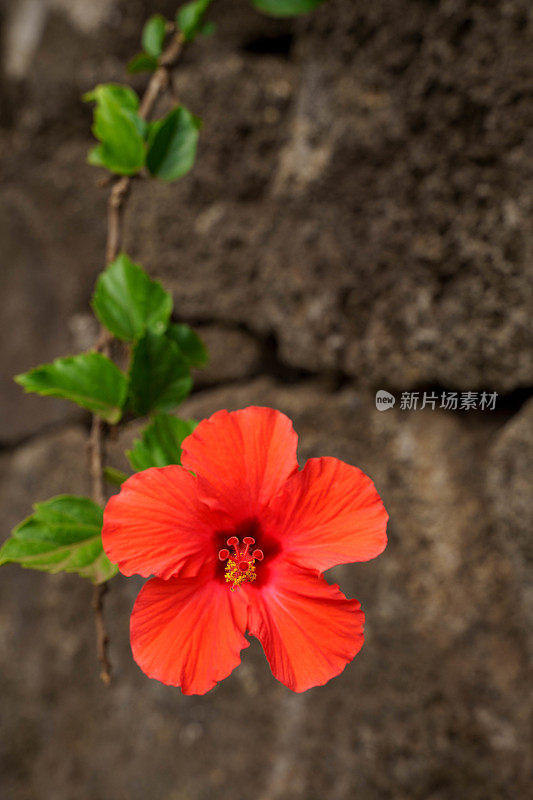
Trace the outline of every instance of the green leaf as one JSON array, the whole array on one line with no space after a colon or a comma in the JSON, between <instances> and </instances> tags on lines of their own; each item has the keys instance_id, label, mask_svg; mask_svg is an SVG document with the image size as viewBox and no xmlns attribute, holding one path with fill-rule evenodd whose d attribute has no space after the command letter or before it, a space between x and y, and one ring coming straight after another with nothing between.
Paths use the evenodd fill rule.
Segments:
<instances>
[{"instance_id":1,"label":"green leaf","mask_svg":"<svg viewBox=\"0 0 533 800\"><path fill-rule=\"evenodd\" d=\"M144 138L148 129L147 123L138 116L139 99L135 92L128 87L111 84L102 84L83 96L83 100L96 102L94 113L93 135L102 143L97 149L90 152L88 160L91 164L105 167L115 173L125 175L135 174L144 166L146 151Z\"/></svg>"},{"instance_id":2,"label":"green leaf","mask_svg":"<svg viewBox=\"0 0 533 800\"><path fill-rule=\"evenodd\" d=\"M89 152L87 158L87 163L93 166L101 167L106 168L106 158L105 153L101 144L93 147Z\"/></svg>"},{"instance_id":3,"label":"green leaf","mask_svg":"<svg viewBox=\"0 0 533 800\"><path fill-rule=\"evenodd\" d=\"M92 90L84 94L81 99L85 102L93 102L98 103L103 99L110 98L119 106L124 109L132 111L137 111L140 104L139 98L135 91L128 86L110 83L108 84L99 84Z\"/></svg>"},{"instance_id":4,"label":"green leaf","mask_svg":"<svg viewBox=\"0 0 533 800\"><path fill-rule=\"evenodd\" d=\"M133 74L147 71L152 72L156 70L158 66L158 59L145 53L139 53L128 62L127 69L129 73Z\"/></svg>"},{"instance_id":5,"label":"green leaf","mask_svg":"<svg viewBox=\"0 0 533 800\"><path fill-rule=\"evenodd\" d=\"M142 36L142 45L145 52L156 59L162 54L166 31L167 20L160 14L155 14L147 21L143 29Z\"/></svg>"},{"instance_id":6,"label":"green leaf","mask_svg":"<svg viewBox=\"0 0 533 800\"><path fill-rule=\"evenodd\" d=\"M70 400L98 415L111 424L117 423L120 418L127 391L127 382L125 376L112 361L97 352L56 359L52 364L43 365L15 377L15 381L21 385L27 392L33 392L45 396L52 396Z\"/></svg>"},{"instance_id":7,"label":"green leaf","mask_svg":"<svg viewBox=\"0 0 533 800\"><path fill-rule=\"evenodd\" d=\"M176 343L191 367L200 367L205 366L208 362L208 354L204 344L198 335L187 325L182 323L178 324L173 323L168 327L167 336Z\"/></svg>"},{"instance_id":8,"label":"green leaf","mask_svg":"<svg viewBox=\"0 0 533 800\"><path fill-rule=\"evenodd\" d=\"M168 323L172 309L172 297L165 291L160 283L149 278L140 266L134 263L124 254L120 254L99 277L92 302L95 312L101 323L118 338L125 341L136 341L149 329L156 333L164 333Z\"/></svg>"},{"instance_id":9,"label":"green leaf","mask_svg":"<svg viewBox=\"0 0 533 800\"><path fill-rule=\"evenodd\" d=\"M106 466L103 470L104 479L110 484L120 486L124 481L128 479L128 475L122 471L112 467Z\"/></svg>"},{"instance_id":10,"label":"green leaf","mask_svg":"<svg viewBox=\"0 0 533 800\"><path fill-rule=\"evenodd\" d=\"M153 176L165 181L173 181L185 175L194 165L198 138L201 121L182 106L178 106L162 119L157 121L151 125L148 138L148 151L146 159L147 168Z\"/></svg>"},{"instance_id":11,"label":"green leaf","mask_svg":"<svg viewBox=\"0 0 533 800\"><path fill-rule=\"evenodd\" d=\"M178 405L189 393L192 387L189 365L177 345L166 336L148 331L134 346L130 374L129 406L136 415L141 416L155 410L169 410Z\"/></svg>"},{"instance_id":12,"label":"green leaf","mask_svg":"<svg viewBox=\"0 0 533 800\"><path fill-rule=\"evenodd\" d=\"M183 34L185 41L191 42L201 30L205 15L212 1L213 0L193 0L180 8L176 15L176 24L178 28Z\"/></svg>"},{"instance_id":13,"label":"green leaf","mask_svg":"<svg viewBox=\"0 0 533 800\"><path fill-rule=\"evenodd\" d=\"M117 567L111 563L103 551L101 535L104 511L89 498L63 495L34 505L34 514L18 525L0 550L0 564L15 562L24 567L46 571L51 573L66 572L77 572L80 576L88 578L96 584L104 582L117 573Z\"/></svg>"},{"instance_id":14,"label":"green leaf","mask_svg":"<svg viewBox=\"0 0 533 800\"><path fill-rule=\"evenodd\" d=\"M141 439L135 441L132 450L126 452L129 461L133 469L138 471L154 467L163 467L168 465L181 463L181 445L183 441L196 427L198 423L194 420L184 420L165 414L157 414L149 425L143 430Z\"/></svg>"},{"instance_id":15,"label":"green leaf","mask_svg":"<svg viewBox=\"0 0 533 800\"><path fill-rule=\"evenodd\" d=\"M266 14L277 17L284 17L304 14L310 12L325 0L252 0L253 5L259 10Z\"/></svg>"},{"instance_id":16,"label":"green leaf","mask_svg":"<svg viewBox=\"0 0 533 800\"><path fill-rule=\"evenodd\" d=\"M131 121L140 137L144 138L148 128L147 122L139 117L137 112L140 104L139 97L130 87L113 84L107 84L96 87L95 92L97 106L95 110L95 123L93 130L98 139L105 139L108 126L108 116L112 125L114 122L113 114L119 110L126 118Z\"/></svg>"},{"instance_id":17,"label":"green leaf","mask_svg":"<svg viewBox=\"0 0 533 800\"><path fill-rule=\"evenodd\" d=\"M94 100L97 104L95 111L95 124L93 133L95 129L104 135L105 129L98 128L98 121L102 118L98 114L99 110L106 111L109 105L115 106L131 120L140 136L145 139L148 129L148 123L144 120L140 118L137 112L140 104L139 98L135 91L129 87L115 84L103 84L98 86L92 91L83 96L83 100ZM105 123L105 112L103 117Z\"/></svg>"}]
</instances>

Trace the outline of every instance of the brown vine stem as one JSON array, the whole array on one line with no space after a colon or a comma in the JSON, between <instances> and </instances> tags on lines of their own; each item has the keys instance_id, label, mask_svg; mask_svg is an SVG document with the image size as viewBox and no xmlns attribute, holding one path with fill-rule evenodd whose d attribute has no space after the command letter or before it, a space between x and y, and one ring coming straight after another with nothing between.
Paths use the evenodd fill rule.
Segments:
<instances>
[{"instance_id":1,"label":"brown vine stem","mask_svg":"<svg viewBox=\"0 0 533 800\"><path fill-rule=\"evenodd\" d=\"M182 33L174 33L170 42L159 59L159 67L153 74L140 103L139 114L143 119L148 119L159 97L167 88L172 87L171 70L178 60L183 48L184 40ZM124 176L115 180L110 193L107 210L107 227L106 264L113 262L119 254L122 240L122 226L124 211L131 184L132 178ZM93 501L102 507L105 502L105 491L103 473L105 449L106 429L100 417L93 415L90 435L88 443L92 494ZM98 660L101 668L100 678L107 687L111 682L111 665L108 653L109 638L106 631L104 615L104 597L108 590L107 582L94 587L92 604L95 616L96 639ZM109 356L112 335L102 328L95 350Z\"/></svg>"}]
</instances>

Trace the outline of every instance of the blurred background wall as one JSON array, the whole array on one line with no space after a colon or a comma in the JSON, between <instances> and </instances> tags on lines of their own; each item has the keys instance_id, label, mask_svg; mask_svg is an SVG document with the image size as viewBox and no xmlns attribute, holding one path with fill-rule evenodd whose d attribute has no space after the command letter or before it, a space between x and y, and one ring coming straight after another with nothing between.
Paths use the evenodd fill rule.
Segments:
<instances>
[{"instance_id":1,"label":"blurred background wall","mask_svg":"<svg viewBox=\"0 0 533 800\"><path fill-rule=\"evenodd\" d=\"M179 318L196 326L211 350L212 360L182 412L196 417L253 403L274 405L294 417L302 458L329 454L358 465L374 478L391 516L389 548L377 561L333 570L346 593L359 599L367 615L366 644L358 658L325 687L297 696L273 680L257 641L244 655L244 664L207 697L190 698L144 677L131 660L127 617L141 582L116 577L106 602L116 683L108 691L98 681L89 586L74 576L48 576L5 565L0 574L1 796L7 800L291 800L375 800L522 800L531 792L531 616L533 608L530 477L533 464L532 348L531 187L527 146L532 118L531 7L528 0L331 0L307 19L277 22L257 14L245 0L216 0L217 34L190 47L175 74L179 95L205 121L196 169L175 186L134 184L126 219L126 250L173 291ZM103 266L106 191L96 186L97 172L86 165L91 113L79 97L98 82L127 80L123 64L137 51L142 23L155 10L172 17L177 4L170 0L4 0L1 6L0 173L1 295L2 299L0 452L2 537L31 510L31 502L62 492L88 492L84 453L89 418L63 402L23 396L10 375L92 344L96 333L88 305L96 276ZM401 391L498 391L496 411L400 410ZM122 450L135 433L127 429L110 448L110 462L124 468ZM396 407L384 414L374 407L377 388L396 393Z\"/></svg>"}]
</instances>

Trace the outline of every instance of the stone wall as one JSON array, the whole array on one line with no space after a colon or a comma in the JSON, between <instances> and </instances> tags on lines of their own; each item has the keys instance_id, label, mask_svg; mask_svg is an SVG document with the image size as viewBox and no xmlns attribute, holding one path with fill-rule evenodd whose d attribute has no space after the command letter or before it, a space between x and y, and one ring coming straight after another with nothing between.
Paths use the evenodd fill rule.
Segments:
<instances>
[{"instance_id":1,"label":"stone wall","mask_svg":"<svg viewBox=\"0 0 533 800\"><path fill-rule=\"evenodd\" d=\"M533 598L529 477L532 465L531 336L531 196L527 155L530 8L526 1L330 0L308 19L277 22L256 14L245 0L217 0L214 11L218 32L189 50L176 74L180 98L205 120L197 168L176 186L135 184L126 217L126 250L173 291L178 318L194 323L211 348L212 360L182 412L193 417L260 402L290 413L300 436L300 458L329 454L358 465L374 478L390 514L389 547L377 561L335 569L332 576L367 612L366 643L358 658L327 686L296 696L274 681L256 641L237 670L208 696L188 698L145 677L132 662L128 639L128 614L141 582L116 577L106 602L116 682L108 691L97 680L89 586L74 576L52 577L5 565L0 583L0 657L2 676L0 779L5 800L252 800L375 800L512 800L527 797L531 764L530 697ZM87 305L104 256L106 192L96 186L96 172L85 164L91 114L78 98L96 82L126 80L123 63L137 48L142 21L154 10L172 15L175 2L6 0L2 6L4 79L0 91L0 226L3 254L4 335L1 341L0 489L6 537L37 501L61 492L87 493L88 479L83 457L89 418L62 402L24 396L9 377L45 360L90 346L96 333ZM375 410L374 392L381 387L392 391L497 390L497 411ZM125 468L122 452L136 431L126 428L108 454L115 466Z\"/></svg>"}]
</instances>

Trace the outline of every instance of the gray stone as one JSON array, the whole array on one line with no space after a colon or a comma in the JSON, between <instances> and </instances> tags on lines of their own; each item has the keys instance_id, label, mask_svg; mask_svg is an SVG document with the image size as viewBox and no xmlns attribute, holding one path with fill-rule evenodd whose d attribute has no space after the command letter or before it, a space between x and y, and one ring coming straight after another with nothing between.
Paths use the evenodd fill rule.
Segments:
<instances>
[{"instance_id":1,"label":"gray stone","mask_svg":"<svg viewBox=\"0 0 533 800\"><path fill-rule=\"evenodd\" d=\"M0 442L12 443L61 420L80 417L79 410L60 401L23 394L22 388L14 383L13 376L41 364L76 351L80 345L86 348L94 343L96 328L93 321L83 335L79 324L87 312L97 263L93 255L94 241L90 228L91 211L87 203L70 200L67 187L59 187L53 178L53 166L42 166L39 178L26 175L24 189L10 185L4 190L0 207L0 229L3 246L3 267L0 273L0 290L5 299L0 353L2 393L2 413L0 417ZM79 149L66 158L64 168L79 171L79 162L83 160L83 149ZM48 217L45 209L54 209Z\"/></svg>"},{"instance_id":2,"label":"gray stone","mask_svg":"<svg viewBox=\"0 0 533 800\"><path fill-rule=\"evenodd\" d=\"M197 389L245 379L255 375L261 370L261 360L262 350L260 342L245 331L233 328L228 325L194 326L202 339L209 354L209 362L207 366L194 371L194 384Z\"/></svg>"},{"instance_id":3,"label":"gray stone","mask_svg":"<svg viewBox=\"0 0 533 800\"><path fill-rule=\"evenodd\" d=\"M492 434L485 426L465 425L460 417L436 411L376 411L372 397L349 389L331 394L314 381L284 387L262 378L250 384L201 392L183 405L182 415L201 417L220 409L260 403L280 408L292 416L300 438L299 459L328 454L361 466L375 481L391 517L388 550L376 561L334 569L331 575L349 596L360 598L367 616L365 648L352 664L325 687L297 697L273 680L257 642L244 654L244 662L227 680L204 698L188 698L143 676L132 661L128 641L128 614L141 581L114 578L107 605L116 681L109 691L99 684L94 654L89 588L74 576L50 577L4 566L0 594L5 709L4 760L9 800L39 796L45 779L48 793L61 800L114 796L175 798L216 796L223 800L241 798L400 797L411 799L472 797L488 800L527 795L529 705L522 688L527 684L526 621L516 614L516 586L511 560L487 517L483 492ZM34 441L4 459L5 491L17 518L27 513L30 501L63 490L84 491L83 436L76 430ZM139 428L123 432L110 451L111 464Z\"/></svg>"},{"instance_id":4,"label":"gray stone","mask_svg":"<svg viewBox=\"0 0 533 800\"><path fill-rule=\"evenodd\" d=\"M401 389L430 384L507 392L532 382L531 275L529 268L531 190L527 179L526 102L515 94L524 82L528 50L523 1L510 2L505 13L482 11L474 22L464 1L445 8L405 9L403 0L373 7L331 1L297 31L298 70L269 56L251 58L221 52L216 72L185 70L179 74L185 92L209 85L208 121L199 168L175 192L184 200L179 213L159 186L133 201L144 224L131 226L128 245L160 269L184 313L195 317L243 322L261 335L274 334L284 362L311 370L339 369L363 384ZM228 159L233 104L246 126L245 144ZM263 116L270 107L277 120L272 131ZM491 69L486 69L487 41L491 41ZM231 93L230 107L217 105Z\"/></svg>"},{"instance_id":5,"label":"gray stone","mask_svg":"<svg viewBox=\"0 0 533 800\"><path fill-rule=\"evenodd\" d=\"M115 681L109 692L100 684L95 657L90 585L73 576L50 576L5 565L0 583L0 662L2 689L0 779L5 800L107 800L113 798L168 800L295 800L375 800L516 800L530 790L530 633L529 464L530 404L502 428L502 415L376 411L370 389L439 384L447 388L511 391L531 381L530 285L528 271L530 188L527 182L527 2L473 5L464 0L435 4L328 1L309 19L275 22L256 13L248 1L222 0L213 5L218 34L191 47L176 74L179 98L205 121L196 168L173 186L135 182L126 216L126 249L174 292L177 317L197 323L212 350L212 370L198 375L200 390L178 412L197 417L255 402L279 407L293 417L300 437L300 458L328 454L358 465L373 477L391 516L388 550L374 562L339 568L330 576L367 611L366 644L358 658L327 686L297 697L273 680L257 642L244 654L244 663L210 695L192 699L146 678L131 660L127 619L141 580L114 578L106 605ZM61 492L87 493L86 431L68 421L86 417L55 401L25 397L10 375L91 344L88 302L103 260L106 197L85 162L91 114L78 98L97 82L126 80L123 64L139 48L139 31L152 6L144 0L71 4L54 0L23 80L5 79L0 90L2 293L6 305L0 364L6 388L2 393L0 487L5 533L31 511L31 503ZM123 454L143 423L128 426L108 448L108 463L127 469ZM339 392L327 391L339 371L350 379ZM156 10L172 16L176 1L161 0ZM263 373L274 373L286 383L249 377ZM316 380L297 380L306 369L317 373Z\"/></svg>"},{"instance_id":6,"label":"gray stone","mask_svg":"<svg viewBox=\"0 0 533 800\"><path fill-rule=\"evenodd\" d=\"M233 409L250 404L272 405L291 415L300 438L300 461L317 454L338 457L362 467L375 481L391 517L388 548L379 560L335 569L331 575L350 596L358 596L367 612L366 645L358 659L326 687L296 698L273 682L258 647L252 647L236 673L204 700L205 715L180 732L180 740L208 759L213 771L197 782L184 766L189 793L197 794L208 784L222 798L233 798L235 776L241 774L230 753L252 748L257 766L253 787L241 791L243 797L372 797L439 798L473 797L494 800L526 791L529 759L526 743L531 707L520 689L528 674L526 619L517 613L516 579L498 522L487 516L484 492L498 422L466 424L460 416L437 411L376 411L372 396L349 389L331 395L314 381L286 387L261 378L251 384L203 392L185 403L180 414L202 418L221 408ZM227 700L236 704L229 740L214 742ZM117 452L130 444L133 432L125 431L116 446ZM252 717L236 731L237 719L247 708Z\"/></svg>"},{"instance_id":7,"label":"gray stone","mask_svg":"<svg viewBox=\"0 0 533 800\"><path fill-rule=\"evenodd\" d=\"M533 522L531 479L533 472L533 403L531 399L512 420L502 429L493 445L489 459L489 468L487 474L487 486L494 518L506 552L510 556L515 572L519 608L523 616L525 628L530 632L530 652L533 657L533 637L531 633L531 621L533 617L533 544L531 534Z\"/></svg>"}]
</instances>

